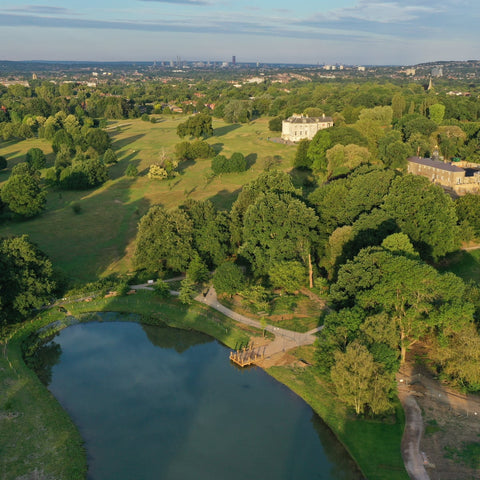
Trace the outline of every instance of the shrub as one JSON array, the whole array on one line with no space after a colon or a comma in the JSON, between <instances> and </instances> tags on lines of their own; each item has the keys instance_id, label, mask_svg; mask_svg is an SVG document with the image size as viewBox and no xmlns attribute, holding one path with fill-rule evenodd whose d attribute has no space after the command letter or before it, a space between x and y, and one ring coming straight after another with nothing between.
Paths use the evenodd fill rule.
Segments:
<instances>
[{"instance_id":1,"label":"shrub","mask_svg":"<svg viewBox=\"0 0 480 480\"><path fill-rule=\"evenodd\" d=\"M103 158L104 163L108 165L117 163L118 161L118 159L116 155L113 151L113 150L109 148L105 152Z\"/></svg>"},{"instance_id":2,"label":"shrub","mask_svg":"<svg viewBox=\"0 0 480 480\"><path fill-rule=\"evenodd\" d=\"M138 175L138 170L136 166L134 164L130 163L127 167L125 171L125 175L128 176L133 177L137 177Z\"/></svg>"},{"instance_id":3,"label":"shrub","mask_svg":"<svg viewBox=\"0 0 480 480\"><path fill-rule=\"evenodd\" d=\"M269 122L269 130L273 132L281 132L282 130L282 122L283 118L279 116L272 118Z\"/></svg>"}]
</instances>

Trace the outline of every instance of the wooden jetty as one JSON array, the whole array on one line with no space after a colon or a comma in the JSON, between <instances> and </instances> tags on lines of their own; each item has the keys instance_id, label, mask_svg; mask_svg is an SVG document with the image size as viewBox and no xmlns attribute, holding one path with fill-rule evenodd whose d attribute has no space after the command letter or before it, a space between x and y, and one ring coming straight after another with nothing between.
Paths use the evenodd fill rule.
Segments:
<instances>
[{"instance_id":1,"label":"wooden jetty","mask_svg":"<svg viewBox=\"0 0 480 480\"><path fill-rule=\"evenodd\" d=\"M243 349L238 350L230 352L230 360L239 366L243 367L254 364L256 361L260 360L264 356L259 354L258 349L254 349L252 345L249 347L243 347Z\"/></svg>"}]
</instances>

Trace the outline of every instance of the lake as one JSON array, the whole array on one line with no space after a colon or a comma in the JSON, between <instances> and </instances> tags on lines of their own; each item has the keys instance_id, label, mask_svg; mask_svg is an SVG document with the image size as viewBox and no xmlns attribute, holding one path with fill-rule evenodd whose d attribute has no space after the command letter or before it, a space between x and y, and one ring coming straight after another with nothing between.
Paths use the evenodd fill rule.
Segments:
<instances>
[{"instance_id":1,"label":"lake","mask_svg":"<svg viewBox=\"0 0 480 480\"><path fill-rule=\"evenodd\" d=\"M143 326L137 323L108 321L77 324L62 331L45 348L45 368L40 375L78 427L85 442L89 469L88 478L92 480L218 480L273 479L278 480L347 479L362 479L349 456L328 428L304 401L258 368L238 369L228 359L229 350L211 338L198 333L154 326Z\"/></svg>"}]
</instances>

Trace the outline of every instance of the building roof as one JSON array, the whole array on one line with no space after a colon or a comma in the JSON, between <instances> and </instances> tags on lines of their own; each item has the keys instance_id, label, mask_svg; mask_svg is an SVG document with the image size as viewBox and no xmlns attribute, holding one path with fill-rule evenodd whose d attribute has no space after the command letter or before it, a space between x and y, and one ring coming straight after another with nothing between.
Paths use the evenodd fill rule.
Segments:
<instances>
[{"instance_id":1,"label":"building roof","mask_svg":"<svg viewBox=\"0 0 480 480\"><path fill-rule=\"evenodd\" d=\"M449 163L445 163L441 161L429 158L411 157L406 160L409 162L423 165L427 166L441 170L452 172L462 172L466 171L462 168Z\"/></svg>"},{"instance_id":2,"label":"building roof","mask_svg":"<svg viewBox=\"0 0 480 480\"><path fill-rule=\"evenodd\" d=\"M333 122L333 121L332 117L325 116L319 117L309 117L307 116L294 114L292 116L285 120L286 122L298 124L315 123L322 123Z\"/></svg>"}]
</instances>

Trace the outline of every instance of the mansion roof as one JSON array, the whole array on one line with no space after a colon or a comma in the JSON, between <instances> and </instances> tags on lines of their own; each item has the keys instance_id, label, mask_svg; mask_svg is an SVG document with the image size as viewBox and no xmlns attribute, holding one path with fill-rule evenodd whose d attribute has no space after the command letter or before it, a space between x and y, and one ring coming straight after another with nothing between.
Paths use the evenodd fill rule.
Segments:
<instances>
[{"instance_id":1,"label":"mansion roof","mask_svg":"<svg viewBox=\"0 0 480 480\"><path fill-rule=\"evenodd\" d=\"M447 163L429 158L411 157L406 160L409 162L418 164L423 165L445 171L454 172L464 172L463 168Z\"/></svg>"},{"instance_id":2,"label":"mansion roof","mask_svg":"<svg viewBox=\"0 0 480 480\"><path fill-rule=\"evenodd\" d=\"M332 117L325 116L319 117L310 117L302 115L295 115L295 114L285 120L286 122L298 124L305 124L324 123L333 122L333 121Z\"/></svg>"}]
</instances>

